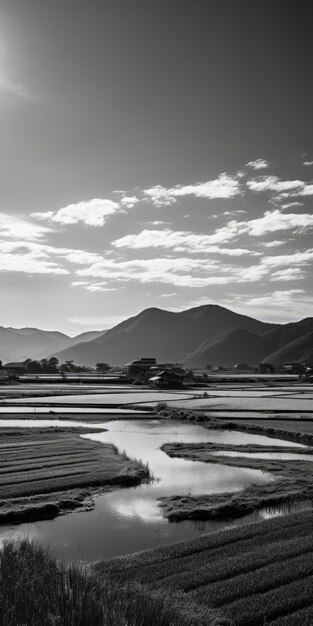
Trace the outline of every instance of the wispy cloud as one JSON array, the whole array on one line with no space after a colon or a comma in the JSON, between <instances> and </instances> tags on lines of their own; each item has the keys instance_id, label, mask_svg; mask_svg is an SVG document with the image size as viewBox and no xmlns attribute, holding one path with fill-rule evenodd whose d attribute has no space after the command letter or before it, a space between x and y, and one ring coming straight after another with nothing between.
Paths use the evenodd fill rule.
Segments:
<instances>
[{"instance_id":1,"label":"wispy cloud","mask_svg":"<svg viewBox=\"0 0 313 626\"><path fill-rule=\"evenodd\" d=\"M144 195L150 199L157 206L171 205L176 202L178 197L191 196L207 199L227 199L232 198L240 193L239 179L222 172L217 179L185 185L177 185L174 187L168 188L158 185L143 191Z\"/></svg>"},{"instance_id":2,"label":"wispy cloud","mask_svg":"<svg viewBox=\"0 0 313 626\"><path fill-rule=\"evenodd\" d=\"M305 278L305 273L299 268L285 268L287 269L280 270L271 274L270 282L277 281L288 281L301 280Z\"/></svg>"},{"instance_id":3,"label":"wispy cloud","mask_svg":"<svg viewBox=\"0 0 313 626\"><path fill-rule=\"evenodd\" d=\"M275 176L261 176L248 180L246 184L249 190L259 193L271 191L279 194L276 198L276 200L292 197L302 196L304 197L313 195L313 185L310 181L308 182L296 179L292 180L283 180Z\"/></svg>"},{"instance_id":4,"label":"wispy cloud","mask_svg":"<svg viewBox=\"0 0 313 626\"><path fill-rule=\"evenodd\" d=\"M282 180L275 176L262 176L246 181L247 186L250 190L258 192L271 191L280 193L286 191L302 189L305 185L304 181L296 180Z\"/></svg>"},{"instance_id":5,"label":"wispy cloud","mask_svg":"<svg viewBox=\"0 0 313 626\"><path fill-rule=\"evenodd\" d=\"M288 290L278 290L263 296L254 297L247 300L246 303L248 305L258 305L277 306L278 304L282 305L287 305L292 301L292 297L300 294L304 294L306 292L302 289L292 289Z\"/></svg>"},{"instance_id":6,"label":"wispy cloud","mask_svg":"<svg viewBox=\"0 0 313 626\"><path fill-rule=\"evenodd\" d=\"M252 168L256 170L260 170L268 168L270 165L270 164L267 160L260 158L257 159L253 161L251 161L246 164L247 166Z\"/></svg>"},{"instance_id":7,"label":"wispy cloud","mask_svg":"<svg viewBox=\"0 0 313 626\"><path fill-rule=\"evenodd\" d=\"M16 239L20 239L28 241L32 241L41 240L46 234L50 232L50 229L46 227L40 226L25 219L18 217L9 215L4 213L0 213L0 237L16 240Z\"/></svg>"},{"instance_id":8,"label":"wispy cloud","mask_svg":"<svg viewBox=\"0 0 313 626\"><path fill-rule=\"evenodd\" d=\"M215 240L223 240L218 231L212 235L199 234L183 231L175 231L168 229L156 230L150 230L146 229L135 235L127 235L112 242L112 245L116 248L141 249L153 248L168 249L177 252L187 252L191 254L208 253L206 254L215 253L231 256L241 256L247 254L253 254L250 250L242 248L226 248L222 246L214 245ZM227 240L227 235L224 239Z\"/></svg>"}]
</instances>

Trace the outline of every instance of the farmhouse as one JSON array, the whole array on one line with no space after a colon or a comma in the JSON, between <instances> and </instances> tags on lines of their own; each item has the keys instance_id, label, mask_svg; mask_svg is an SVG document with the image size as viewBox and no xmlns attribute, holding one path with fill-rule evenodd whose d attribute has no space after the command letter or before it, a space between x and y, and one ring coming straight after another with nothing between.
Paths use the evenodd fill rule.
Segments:
<instances>
[{"instance_id":1,"label":"farmhouse","mask_svg":"<svg viewBox=\"0 0 313 626\"><path fill-rule=\"evenodd\" d=\"M8 363L3 365L2 372L8 375L10 375L17 376L25 373L27 371L23 362L10 362Z\"/></svg>"},{"instance_id":2,"label":"farmhouse","mask_svg":"<svg viewBox=\"0 0 313 626\"><path fill-rule=\"evenodd\" d=\"M181 388L184 386L182 377L174 372L169 370L164 370L160 372L155 376L154 376L149 379L149 383L157 387L162 388L170 388L174 389Z\"/></svg>"}]
</instances>

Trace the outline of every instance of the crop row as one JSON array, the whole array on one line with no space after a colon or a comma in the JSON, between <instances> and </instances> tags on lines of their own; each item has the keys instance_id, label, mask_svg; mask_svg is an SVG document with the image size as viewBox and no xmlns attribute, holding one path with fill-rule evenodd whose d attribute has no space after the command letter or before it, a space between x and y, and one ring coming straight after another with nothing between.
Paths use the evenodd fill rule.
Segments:
<instances>
[{"instance_id":1,"label":"crop row","mask_svg":"<svg viewBox=\"0 0 313 626\"><path fill-rule=\"evenodd\" d=\"M232 602L237 599L262 592L263 593L274 588L293 581L313 574L313 551L293 558L285 558L285 554L281 554L281 561L235 577L226 580L201 587L190 594L194 599L214 607L222 606L224 604Z\"/></svg>"},{"instance_id":2,"label":"crop row","mask_svg":"<svg viewBox=\"0 0 313 626\"><path fill-rule=\"evenodd\" d=\"M186 559L177 559L173 562L167 562L143 568L135 574L141 582L156 584L189 591L203 585L219 580L224 580L235 575L254 570L270 563L281 560L282 555L292 557L310 550L312 543L311 531L307 524L297 528L297 536L287 540L285 539L291 535L291 530L287 529L284 538L280 532L280 541L271 542L262 540L261 545L257 543L257 538L249 547L247 552L244 544L238 545L235 553L230 549L230 553L225 549L222 553L212 554L208 551L204 553L196 554L186 562Z\"/></svg>"},{"instance_id":3,"label":"crop row","mask_svg":"<svg viewBox=\"0 0 313 626\"><path fill-rule=\"evenodd\" d=\"M147 551L121 558L117 560L107 561L98 566L101 571L109 571L117 575L142 576L144 580L153 580L171 573L176 574L178 570L195 567L209 559L214 560L225 555L240 555L248 548L265 545L269 542L276 541L289 537L308 534L313 520L313 512L307 511L294 514L292 526L288 517L282 518L275 518L243 527L223 531L222 533L212 534Z\"/></svg>"},{"instance_id":4,"label":"crop row","mask_svg":"<svg viewBox=\"0 0 313 626\"><path fill-rule=\"evenodd\" d=\"M291 540L293 536L297 546L300 539L310 534L310 517L306 518L302 513L294 516L292 527L289 520L286 526L286 519L279 519L265 521L260 524L253 524L249 526L216 534L212 534L201 538L206 550L190 552L192 545L199 548L199 540L189 542L189 546L184 542L168 546L168 559L163 548L120 559L116 561L108 561L101 566L104 571L109 570L117 576L135 578L146 583L156 583L172 586L179 572L183 572L184 577L187 581L182 581L181 588L191 580L195 580L194 587L201 583L197 583L197 576L203 566L207 571L212 571L212 568L222 562L221 560L233 558L234 564L241 563L244 553L259 550L263 553L269 546L272 553L272 546L278 545L277 551L283 554L285 546L284 540ZM234 543L229 543L227 539L235 535ZM281 527L277 524L281 521ZM185 554L189 547L189 553ZM206 584L206 578L202 584Z\"/></svg>"},{"instance_id":5,"label":"crop row","mask_svg":"<svg viewBox=\"0 0 313 626\"><path fill-rule=\"evenodd\" d=\"M261 567L268 565L272 563L279 562L286 558L303 554L312 548L312 534L307 537L301 538L295 538L291 540L268 545L259 550L254 550L247 553L242 553L240 557L236 556L227 557L211 563L209 559L205 565L188 572L183 572L168 579L163 579L162 584L168 585L172 588L182 589L187 592L200 586L212 582L220 580L226 580L240 574L244 573L253 572Z\"/></svg>"},{"instance_id":6,"label":"crop row","mask_svg":"<svg viewBox=\"0 0 313 626\"><path fill-rule=\"evenodd\" d=\"M296 612L276 619L270 622L270 626L312 626L313 622L313 607L309 606L300 610Z\"/></svg>"},{"instance_id":7,"label":"crop row","mask_svg":"<svg viewBox=\"0 0 313 626\"><path fill-rule=\"evenodd\" d=\"M18 460L29 457L33 458L54 454L65 454L68 449L72 453L80 452L83 449L89 450L99 448L99 446L95 445L85 445L82 439L82 444L78 445L75 441L75 445L71 445L71 442L65 440L61 445L57 445L53 443L48 446L43 446L37 447L34 451L30 446L26 449L22 449L16 448L9 454L5 451L0 450L1 454L1 458L9 462L10 461Z\"/></svg>"},{"instance_id":8,"label":"crop row","mask_svg":"<svg viewBox=\"0 0 313 626\"><path fill-rule=\"evenodd\" d=\"M91 458L89 454L89 456L82 456L78 458L64 458L61 463L59 460L50 461L45 463L44 461L40 462L30 462L24 465L21 465L15 468L11 466L5 469L0 469L0 477L10 474L14 476L19 473L23 473L30 471L37 471L48 468L61 467L67 467L73 465L81 466L82 465L87 465L95 462L95 459Z\"/></svg>"},{"instance_id":9,"label":"crop row","mask_svg":"<svg viewBox=\"0 0 313 626\"><path fill-rule=\"evenodd\" d=\"M313 575L306 578L298 580L264 593L258 593L224 606L223 611L228 617L232 619L237 626L258 626L265 623L271 619L286 615L309 605L313 602Z\"/></svg>"}]
</instances>

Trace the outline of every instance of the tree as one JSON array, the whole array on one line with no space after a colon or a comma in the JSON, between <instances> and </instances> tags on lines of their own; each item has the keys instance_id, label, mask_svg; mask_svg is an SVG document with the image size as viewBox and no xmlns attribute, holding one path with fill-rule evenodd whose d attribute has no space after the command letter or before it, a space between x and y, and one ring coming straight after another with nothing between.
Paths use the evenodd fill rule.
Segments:
<instances>
[{"instance_id":1,"label":"tree","mask_svg":"<svg viewBox=\"0 0 313 626\"><path fill-rule=\"evenodd\" d=\"M74 370L76 368L73 365L74 362L72 360L68 360L64 363L60 365L60 370L64 372L70 372Z\"/></svg>"},{"instance_id":2,"label":"tree","mask_svg":"<svg viewBox=\"0 0 313 626\"><path fill-rule=\"evenodd\" d=\"M42 373L42 366L40 362L32 359L28 358L23 363L27 372L32 373Z\"/></svg>"},{"instance_id":3,"label":"tree","mask_svg":"<svg viewBox=\"0 0 313 626\"><path fill-rule=\"evenodd\" d=\"M49 372L53 373L57 373L59 368L59 362L57 358L56 357L52 357L48 360L48 364Z\"/></svg>"},{"instance_id":4,"label":"tree","mask_svg":"<svg viewBox=\"0 0 313 626\"><path fill-rule=\"evenodd\" d=\"M101 363L96 363L96 369L102 371L103 373L108 371L112 368L111 367L108 363L99 362Z\"/></svg>"}]
</instances>

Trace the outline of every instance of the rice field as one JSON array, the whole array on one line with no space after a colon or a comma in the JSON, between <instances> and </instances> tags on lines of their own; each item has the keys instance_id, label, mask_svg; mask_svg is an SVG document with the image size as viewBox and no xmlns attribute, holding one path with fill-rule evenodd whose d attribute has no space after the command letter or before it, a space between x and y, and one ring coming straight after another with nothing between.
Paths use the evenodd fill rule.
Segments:
<instances>
[{"instance_id":1,"label":"rice field","mask_svg":"<svg viewBox=\"0 0 313 626\"><path fill-rule=\"evenodd\" d=\"M28 520L45 517L54 517L62 511L81 506L82 500L96 489L110 489L114 486L124 486L138 484L149 475L148 468L139 462L130 459L125 455L120 455L115 447L109 444L103 444L82 438L75 432L50 429L43 431L35 428L31 431L15 430L2 431L0 438L0 523Z\"/></svg>"},{"instance_id":2,"label":"rice field","mask_svg":"<svg viewBox=\"0 0 313 626\"><path fill-rule=\"evenodd\" d=\"M204 610L218 610L226 623L235 626L261 626L269 624L273 626L312 626L313 610L313 513L309 511L265 521L248 526L202 537L197 539L96 565L97 572L116 581L129 579L137 581L148 588L163 590L166 595L179 592L185 594L186 601L191 600Z\"/></svg>"}]
</instances>

